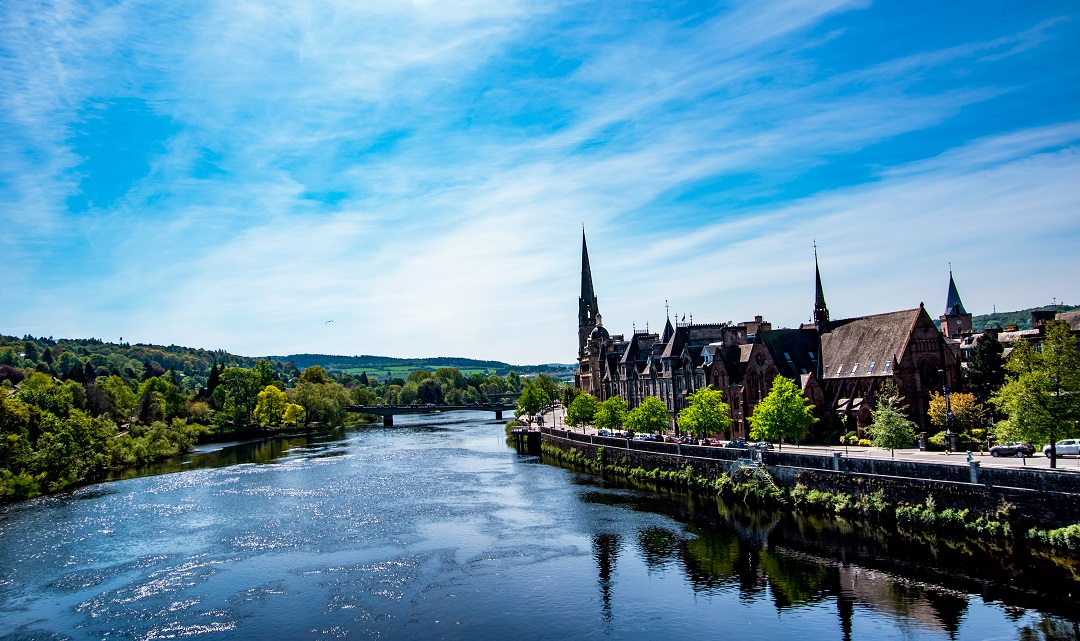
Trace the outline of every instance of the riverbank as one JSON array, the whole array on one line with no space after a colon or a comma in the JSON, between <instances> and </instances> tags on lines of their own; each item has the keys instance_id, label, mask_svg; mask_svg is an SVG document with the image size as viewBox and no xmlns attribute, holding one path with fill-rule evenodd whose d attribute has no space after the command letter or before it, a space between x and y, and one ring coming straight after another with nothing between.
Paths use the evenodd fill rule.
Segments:
<instances>
[{"instance_id":1,"label":"riverbank","mask_svg":"<svg viewBox=\"0 0 1080 641\"><path fill-rule=\"evenodd\" d=\"M841 456L823 457L765 452L760 466L746 465L746 451L638 442L577 434L545 428L541 436L543 455L582 466L599 475L614 474L637 480L717 493L726 498L743 503L846 516L959 536L976 536L1021 541L1073 550L1080 549L1080 497L1071 485L1080 481L1076 474L1050 478L1001 473L990 480L1011 480L1014 486L992 485L978 479L978 465L970 466L968 479L955 478L955 471L939 466L925 471L910 463L891 465L879 461L875 467L888 469L853 471L841 468ZM1049 489L1059 482L1069 490Z\"/></svg>"}]
</instances>

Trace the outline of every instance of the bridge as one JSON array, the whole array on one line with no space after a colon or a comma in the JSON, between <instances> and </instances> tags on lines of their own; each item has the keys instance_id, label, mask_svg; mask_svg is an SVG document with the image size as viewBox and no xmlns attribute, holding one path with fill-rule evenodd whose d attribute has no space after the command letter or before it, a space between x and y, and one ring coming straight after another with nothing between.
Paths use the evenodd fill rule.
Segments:
<instances>
[{"instance_id":1,"label":"bridge","mask_svg":"<svg viewBox=\"0 0 1080 641\"><path fill-rule=\"evenodd\" d=\"M516 404L498 403L475 403L464 405L437 405L433 404L411 405L346 405L346 411L372 415L383 416L383 426L393 426L393 419L394 415L411 414L425 414L452 411L494 411L496 420L502 420L504 411L516 411Z\"/></svg>"}]
</instances>

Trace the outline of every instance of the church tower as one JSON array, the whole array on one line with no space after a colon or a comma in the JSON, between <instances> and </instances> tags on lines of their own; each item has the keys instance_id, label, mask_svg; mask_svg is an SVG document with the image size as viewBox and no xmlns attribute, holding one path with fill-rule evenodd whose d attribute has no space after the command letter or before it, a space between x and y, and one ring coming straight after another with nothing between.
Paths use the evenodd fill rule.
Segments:
<instances>
[{"instance_id":1,"label":"church tower","mask_svg":"<svg viewBox=\"0 0 1080 641\"><path fill-rule=\"evenodd\" d=\"M579 341L579 348L578 353L579 359L585 355L585 348L593 328L596 327L599 315L597 299L594 290L584 229L583 228L582 241L581 294L579 298L579 327L578 331Z\"/></svg>"},{"instance_id":2,"label":"church tower","mask_svg":"<svg viewBox=\"0 0 1080 641\"><path fill-rule=\"evenodd\" d=\"M959 296L950 267L950 276L945 313L939 318L942 331L947 338L957 338L964 334L970 334L972 330L972 314L967 313Z\"/></svg>"},{"instance_id":3,"label":"church tower","mask_svg":"<svg viewBox=\"0 0 1080 641\"><path fill-rule=\"evenodd\" d=\"M818 262L817 250L815 245L814 251L815 259L816 289L815 292L815 304L813 316L814 323L819 332L824 332L828 331L829 313L824 297Z\"/></svg>"}]
</instances>

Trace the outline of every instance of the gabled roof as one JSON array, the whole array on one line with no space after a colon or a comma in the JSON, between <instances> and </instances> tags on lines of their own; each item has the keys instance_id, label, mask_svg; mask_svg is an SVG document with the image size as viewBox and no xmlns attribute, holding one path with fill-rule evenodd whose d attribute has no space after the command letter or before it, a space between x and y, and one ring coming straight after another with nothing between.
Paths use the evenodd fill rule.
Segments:
<instances>
[{"instance_id":1,"label":"gabled roof","mask_svg":"<svg viewBox=\"0 0 1080 641\"><path fill-rule=\"evenodd\" d=\"M1059 312L1056 316L1056 320L1063 321L1069 324L1073 331L1080 330L1080 311L1071 311L1069 312Z\"/></svg>"},{"instance_id":2,"label":"gabled roof","mask_svg":"<svg viewBox=\"0 0 1080 641\"><path fill-rule=\"evenodd\" d=\"M821 347L822 379L838 378L836 373L838 366L843 365L844 369L839 378L883 375L884 363L901 359L908 344L913 329L920 315L924 311L922 307L913 309L830 322L830 331L820 335ZM857 362L860 368L852 375L852 370ZM869 371L870 363L875 363L874 372Z\"/></svg>"}]
</instances>

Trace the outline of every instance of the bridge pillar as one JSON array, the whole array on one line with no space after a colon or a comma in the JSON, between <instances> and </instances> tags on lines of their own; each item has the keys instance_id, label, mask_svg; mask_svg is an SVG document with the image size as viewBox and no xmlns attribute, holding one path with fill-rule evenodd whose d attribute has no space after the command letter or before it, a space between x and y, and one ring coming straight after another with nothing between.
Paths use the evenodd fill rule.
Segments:
<instances>
[{"instance_id":1,"label":"bridge pillar","mask_svg":"<svg viewBox=\"0 0 1080 641\"><path fill-rule=\"evenodd\" d=\"M496 410L495 413L495 419L498 420L503 420L503 411L501 410Z\"/></svg>"},{"instance_id":2,"label":"bridge pillar","mask_svg":"<svg viewBox=\"0 0 1080 641\"><path fill-rule=\"evenodd\" d=\"M393 415L389 414L383 415L383 423L384 427L392 427L394 423L393 419Z\"/></svg>"}]
</instances>

